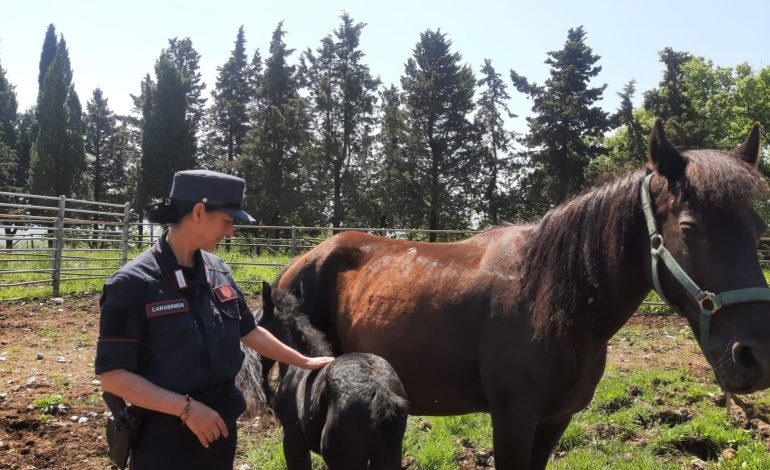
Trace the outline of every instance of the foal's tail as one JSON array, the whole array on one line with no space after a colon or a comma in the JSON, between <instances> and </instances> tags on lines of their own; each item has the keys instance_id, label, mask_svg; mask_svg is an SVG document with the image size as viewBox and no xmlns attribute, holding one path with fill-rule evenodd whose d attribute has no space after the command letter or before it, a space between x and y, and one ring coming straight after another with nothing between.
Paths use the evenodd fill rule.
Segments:
<instances>
[{"instance_id":1,"label":"foal's tail","mask_svg":"<svg viewBox=\"0 0 770 470\"><path fill-rule=\"evenodd\" d=\"M370 441L371 449L371 470L401 470L402 445L408 418L408 401L402 385L396 374L387 362L378 357L379 366L384 369L378 379L381 383L376 392L373 402L374 406L372 420L376 424Z\"/></svg>"}]
</instances>

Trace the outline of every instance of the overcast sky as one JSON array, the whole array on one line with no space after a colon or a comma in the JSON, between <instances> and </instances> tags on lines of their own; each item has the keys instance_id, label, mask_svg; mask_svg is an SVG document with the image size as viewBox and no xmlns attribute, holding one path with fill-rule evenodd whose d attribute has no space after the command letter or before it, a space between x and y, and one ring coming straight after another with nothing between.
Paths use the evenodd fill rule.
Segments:
<instances>
[{"instance_id":1,"label":"overcast sky","mask_svg":"<svg viewBox=\"0 0 770 470\"><path fill-rule=\"evenodd\" d=\"M483 60L488 57L509 86L512 112L525 116L532 105L510 86L510 68L540 84L547 77L546 52L562 48L569 28L583 25L587 33L587 43L599 57L603 70L593 84L608 84L602 105L608 111L614 111L619 101L616 94L629 79L636 78L639 104L642 92L656 86L662 70L656 53L667 46L705 57L724 67L748 62L756 69L770 64L770 1L750 0L731 3L713 0L590 1L414 0L361 1L313 0L189 1L168 0L96 1L28 0L7 2L0 17L0 63L17 92L20 112L34 103L36 98L39 56L47 25L54 22L58 34L63 34L68 45L76 88L84 108L94 88L101 87L115 113L128 113L131 106L130 93L137 94L143 75L153 72L153 64L170 37L190 37L201 56L200 65L208 96L216 81L216 68L228 59L239 26L244 24L249 57L257 47L266 56L271 33L283 19L287 45L299 51L318 47L320 39L338 26L340 12L347 11L355 20L368 23L361 36L361 47L373 74L379 75L385 84L397 83L421 31L440 28L478 75ZM510 123L517 131L527 131L521 118Z\"/></svg>"}]
</instances>

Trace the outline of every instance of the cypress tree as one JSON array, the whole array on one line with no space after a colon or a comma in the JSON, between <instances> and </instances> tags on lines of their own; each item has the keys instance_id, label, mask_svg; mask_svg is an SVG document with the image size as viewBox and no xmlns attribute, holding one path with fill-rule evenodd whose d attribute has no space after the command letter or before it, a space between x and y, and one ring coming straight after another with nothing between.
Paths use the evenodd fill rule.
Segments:
<instances>
[{"instance_id":1,"label":"cypress tree","mask_svg":"<svg viewBox=\"0 0 770 470\"><path fill-rule=\"evenodd\" d=\"M224 160L225 164L219 166L224 169L230 169L235 159L242 154L242 146L248 127L249 118L248 113L249 102L253 99L254 91L250 82L250 71L245 50L246 43L243 26L240 26L238 31L233 51L225 64L218 68L218 76L215 88L212 94L213 104L211 110L212 132L209 138L211 147L218 160Z\"/></svg>"},{"instance_id":2,"label":"cypress tree","mask_svg":"<svg viewBox=\"0 0 770 470\"><path fill-rule=\"evenodd\" d=\"M55 56L46 73L42 89L38 97L37 114L39 129L31 152L30 173L30 191L36 194L53 195L65 195L71 197L83 197L85 190L83 178L86 165L83 142L84 130L82 119L82 109L72 82L72 72L65 40L62 36L58 43Z\"/></svg>"},{"instance_id":3,"label":"cypress tree","mask_svg":"<svg viewBox=\"0 0 770 470\"><path fill-rule=\"evenodd\" d=\"M164 52L155 64L156 84L147 76L142 87L144 101L142 111L142 153L138 178L136 196L137 209L143 208L152 197L164 197L170 189L174 173L181 170L195 168L194 141L192 125L186 114L187 107L186 92L188 88L186 81L168 54Z\"/></svg>"},{"instance_id":4,"label":"cypress tree","mask_svg":"<svg viewBox=\"0 0 770 470\"><path fill-rule=\"evenodd\" d=\"M46 74L50 65L53 61L57 50L57 41L55 27L53 24L49 24L44 40L39 65L39 76L38 80L39 84L39 92L42 90Z\"/></svg>"},{"instance_id":5,"label":"cypress tree","mask_svg":"<svg viewBox=\"0 0 770 470\"><path fill-rule=\"evenodd\" d=\"M256 219L267 225L299 224L303 200L301 196L300 155L308 140L307 130L309 125L306 100L299 94L296 67L288 65L287 60L294 50L286 48L283 26L281 22L272 35L268 57L265 62L263 74L258 79L259 84L256 94L255 110L252 114L252 127L247 135L244 147L244 157L240 163L241 172L249 183L246 203Z\"/></svg>"},{"instance_id":6,"label":"cypress tree","mask_svg":"<svg viewBox=\"0 0 770 470\"><path fill-rule=\"evenodd\" d=\"M169 47L165 51L169 56L184 80L185 86L186 108L186 117L190 124L192 130L194 150L196 160L201 157L198 153L198 133L202 129L205 111L206 98L202 96L206 86L203 82L199 64L201 55L195 50L189 37L180 39L176 38L169 39Z\"/></svg>"}]
</instances>

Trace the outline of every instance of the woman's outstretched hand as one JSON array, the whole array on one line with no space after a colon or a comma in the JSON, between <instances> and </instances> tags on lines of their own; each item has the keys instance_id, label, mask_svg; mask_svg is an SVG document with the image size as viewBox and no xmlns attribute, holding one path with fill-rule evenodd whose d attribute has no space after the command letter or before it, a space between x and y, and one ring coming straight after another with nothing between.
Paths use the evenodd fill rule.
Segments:
<instances>
[{"instance_id":1,"label":"woman's outstretched hand","mask_svg":"<svg viewBox=\"0 0 770 470\"><path fill-rule=\"evenodd\" d=\"M308 357L305 364L302 367L306 369L313 370L319 369L327 365L332 362L336 358L325 356L321 356L319 357Z\"/></svg>"}]
</instances>

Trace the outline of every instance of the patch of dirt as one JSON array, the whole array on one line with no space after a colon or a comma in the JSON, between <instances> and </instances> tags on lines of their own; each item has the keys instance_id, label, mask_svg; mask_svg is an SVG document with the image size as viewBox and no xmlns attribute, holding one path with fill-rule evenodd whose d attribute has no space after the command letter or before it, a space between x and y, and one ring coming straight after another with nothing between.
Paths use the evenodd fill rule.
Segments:
<instances>
[{"instance_id":1,"label":"patch of dirt","mask_svg":"<svg viewBox=\"0 0 770 470\"><path fill-rule=\"evenodd\" d=\"M98 295L92 294L55 300L50 299L0 304L0 470L67 469L90 470L110 468L105 437L106 407L102 401L100 384L94 374L93 365L99 320ZM56 396L60 396L60 406L51 406L50 414L46 415L33 405L37 401L46 401L50 404L56 404ZM265 427L275 426L274 420L260 420ZM249 299L250 305L258 305L257 299Z\"/></svg>"}]
</instances>

